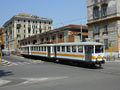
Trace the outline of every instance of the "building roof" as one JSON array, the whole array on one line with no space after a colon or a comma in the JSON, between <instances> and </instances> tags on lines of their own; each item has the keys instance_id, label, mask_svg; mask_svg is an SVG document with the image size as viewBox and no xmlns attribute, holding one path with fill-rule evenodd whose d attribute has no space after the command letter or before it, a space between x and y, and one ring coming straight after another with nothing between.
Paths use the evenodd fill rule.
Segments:
<instances>
[{"instance_id":1,"label":"building roof","mask_svg":"<svg viewBox=\"0 0 120 90\"><path fill-rule=\"evenodd\" d=\"M52 33L59 32L66 30L70 30L81 29L82 26L82 30L87 30L88 28L88 26L75 25L71 24L66 26L65 26L51 30L50 30L46 32L35 35L28 37L22 40L25 40L31 37L31 38L34 37L46 34L48 34ZM87 33L81 33L86 36L87 35L89 34Z\"/></svg>"},{"instance_id":2,"label":"building roof","mask_svg":"<svg viewBox=\"0 0 120 90\"><path fill-rule=\"evenodd\" d=\"M24 19L31 20L42 21L46 21L53 22L53 20L51 19L41 17L35 16L37 15L27 14L19 14L14 16L6 22L5 23L3 26L6 27L4 26L10 23L12 23L10 22L16 19Z\"/></svg>"}]
</instances>

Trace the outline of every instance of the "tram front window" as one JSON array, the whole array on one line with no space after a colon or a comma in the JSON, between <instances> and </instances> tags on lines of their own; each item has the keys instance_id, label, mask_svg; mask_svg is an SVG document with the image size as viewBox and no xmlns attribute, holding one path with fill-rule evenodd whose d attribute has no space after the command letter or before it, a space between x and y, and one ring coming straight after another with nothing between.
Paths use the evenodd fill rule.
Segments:
<instances>
[{"instance_id":1,"label":"tram front window","mask_svg":"<svg viewBox=\"0 0 120 90\"><path fill-rule=\"evenodd\" d=\"M95 46L95 53L103 53L104 49L104 46Z\"/></svg>"}]
</instances>

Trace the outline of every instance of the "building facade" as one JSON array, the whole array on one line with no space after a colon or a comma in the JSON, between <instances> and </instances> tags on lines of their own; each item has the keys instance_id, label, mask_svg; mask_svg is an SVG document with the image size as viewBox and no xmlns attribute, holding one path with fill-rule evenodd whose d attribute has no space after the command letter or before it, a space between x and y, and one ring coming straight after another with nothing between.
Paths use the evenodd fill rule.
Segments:
<instances>
[{"instance_id":1,"label":"building facade","mask_svg":"<svg viewBox=\"0 0 120 90\"><path fill-rule=\"evenodd\" d=\"M87 26L73 25L66 25L68 26L64 26L53 30L51 30L47 32L32 36L28 38L21 40L20 43L21 46L28 45L40 44L44 44L48 43L46 44L53 43L51 44L60 43L75 42L85 41L86 39L87 37L88 39L88 28ZM81 29L82 31L82 41L81 38Z\"/></svg>"},{"instance_id":2,"label":"building facade","mask_svg":"<svg viewBox=\"0 0 120 90\"><path fill-rule=\"evenodd\" d=\"M2 46L3 45L4 47L4 28L0 28L0 46Z\"/></svg>"},{"instance_id":3,"label":"building facade","mask_svg":"<svg viewBox=\"0 0 120 90\"><path fill-rule=\"evenodd\" d=\"M120 52L120 3L119 5L120 0L87 0L87 4L88 16L88 37L93 41L100 42L104 43L106 51L107 52L111 52L109 51L116 52Z\"/></svg>"},{"instance_id":4,"label":"building facade","mask_svg":"<svg viewBox=\"0 0 120 90\"><path fill-rule=\"evenodd\" d=\"M24 39L33 35L41 33L46 32L52 29L52 25L53 21L52 19L42 18L39 17L34 15L24 14L20 14L16 16L14 16L3 25L5 30L5 49L8 50L13 51L17 49L18 47L19 49L19 44L20 40Z\"/></svg>"}]
</instances>

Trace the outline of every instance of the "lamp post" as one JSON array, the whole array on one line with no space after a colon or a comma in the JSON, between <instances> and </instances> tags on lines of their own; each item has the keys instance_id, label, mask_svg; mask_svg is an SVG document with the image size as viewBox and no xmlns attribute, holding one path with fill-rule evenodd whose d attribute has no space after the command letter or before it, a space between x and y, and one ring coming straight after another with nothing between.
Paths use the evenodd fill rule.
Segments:
<instances>
[{"instance_id":1,"label":"lamp post","mask_svg":"<svg viewBox=\"0 0 120 90\"><path fill-rule=\"evenodd\" d=\"M82 19L80 25L81 23L80 28L80 29L81 37L80 35L81 41L82 43L82 37L83 39L82 32Z\"/></svg>"}]
</instances>

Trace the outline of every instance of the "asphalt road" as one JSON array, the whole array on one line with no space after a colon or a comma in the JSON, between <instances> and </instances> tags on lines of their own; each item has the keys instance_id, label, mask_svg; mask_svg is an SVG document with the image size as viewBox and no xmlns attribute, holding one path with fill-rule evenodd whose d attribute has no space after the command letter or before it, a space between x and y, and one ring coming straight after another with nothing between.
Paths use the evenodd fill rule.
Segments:
<instances>
[{"instance_id":1,"label":"asphalt road","mask_svg":"<svg viewBox=\"0 0 120 90\"><path fill-rule=\"evenodd\" d=\"M1 65L0 63L0 90L120 90L120 62L107 62L101 69L99 68L94 69L77 66L68 65L60 64L49 62L43 62L45 61L27 59L15 56L7 56L3 58L11 63L9 64L11 65Z\"/></svg>"}]
</instances>

